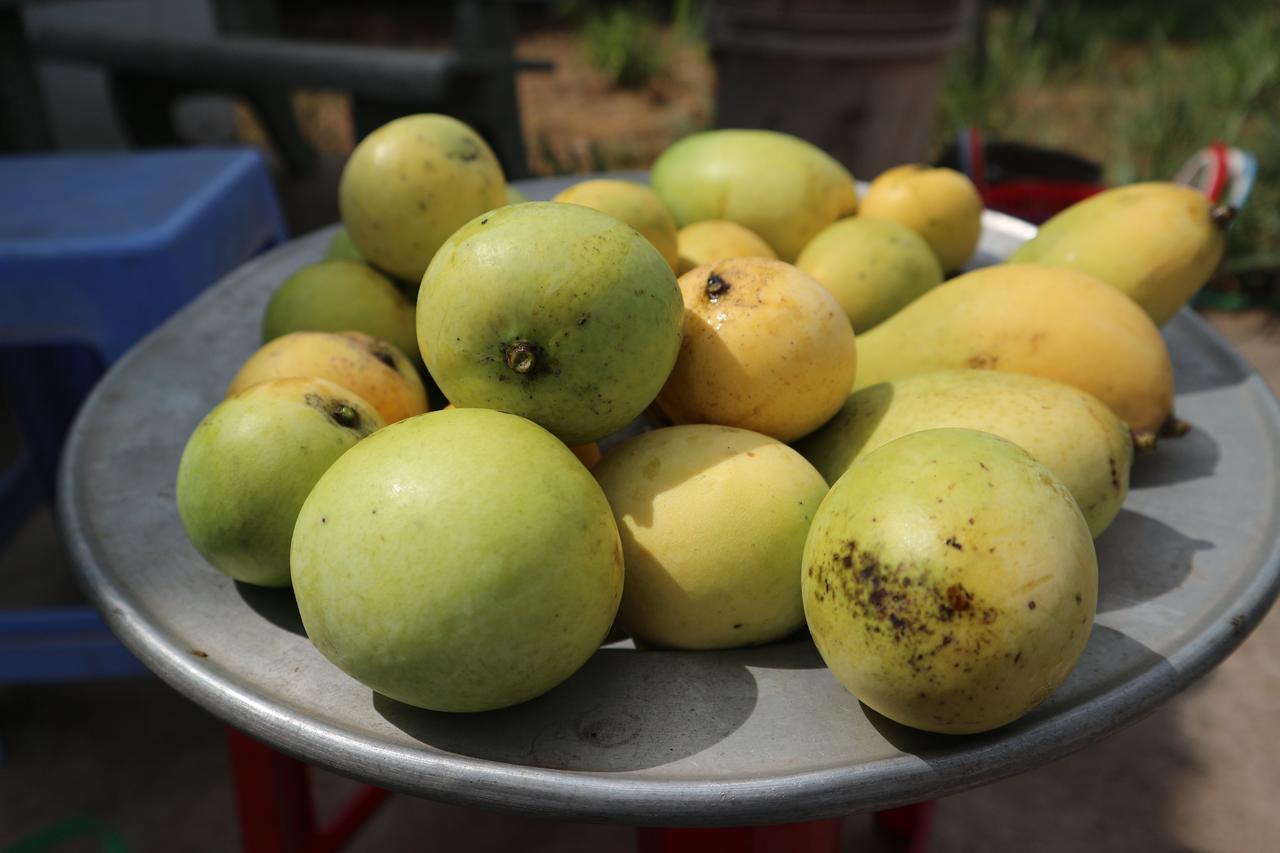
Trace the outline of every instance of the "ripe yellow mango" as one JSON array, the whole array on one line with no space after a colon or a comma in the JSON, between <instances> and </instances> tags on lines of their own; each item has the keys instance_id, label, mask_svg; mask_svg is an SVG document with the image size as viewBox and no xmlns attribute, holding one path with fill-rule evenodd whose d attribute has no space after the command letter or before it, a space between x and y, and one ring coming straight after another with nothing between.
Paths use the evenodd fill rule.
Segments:
<instances>
[{"instance_id":1,"label":"ripe yellow mango","mask_svg":"<svg viewBox=\"0 0 1280 853\"><path fill-rule=\"evenodd\" d=\"M971 733L992 729L1017 719L1043 701L1067 676L1087 644L1095 612L1098 579L1096 554L1085 521L1069 492L1050 471L1012 443L989 434L965 429L934 429L903 436L861 459L837 482L819 508L807 538L803 561L802 592L806 618L816 646L837 680L866 705L904 725L942 733Z\"/></svg>"},{"instance_id":2,"label":"ripe yellow mango","mask_svg":"<svg viewBox=\"0 0 1280 853\"><path fill-rule=\"evenodd\" d=\"M783 441L792 441L818 428L841 407L856 374L858 357L853 330L837 300L816 281L791 265L767 258L739 258L695 268L678 279L684 305L683 337L676 363L655 401L662 412L675 424L716 423L756 431Z\"/></svg>"},{"instance_id":3,"label":"ripe yellow mango","mask_svg":"<svg viewBox=\"0 0 1280 853\"><path fill-rule=\"evenodd\" d=\"M612 507L622 540L626 578L619 618L630 634L649 645L688 649L728 648L772 641L791 633L804 622L800 596L800 562L810 521L828 489L820 474L792 448L758 433L721 426L697 424L659 429L631 438L610 452L593 471Z\"/></svg>"},{"instance_id":4,"label":"ripe yellow mango","mask_svg":"<svg viewBox=\"0 0 1280 853\"><path fill-rule=\"evenodd\" d=\"M656 160L651 173L651 186L671 211L680 227L704 220L729 220L743 225L763 238L783 261L793 261L812 236L833 221L853 213L858 205L853 177L839 162L805 140L775 131L725 129L691 134L672 145Z\"/></svg>"},{"instance_id":5,"label":"ripe yellow mango","mask_svg":"<svg viewBox=\"0 0 1280 853\"><path fill-rule=\"evenodd\" d=\"M985 431L1012 441L1053 472L1073 494L1095 538L1102 533L1119 511L1127 494L1134 449L1131 431L1105 404L1079 389L1035 376L997 371L961 369L916 375L875 385L852 394L838 413L821 428L795 446L832 484L856 461L902 435L947 426Z\"/></svg>"},{"instance_id":6,"label":"ripe yellow mango","mask_svg":"<svg viewBox=\"0 0 1280 853\"><path fill-rule=\"evenodd\" d=\"M678 274L682 275L695 267L737 257L763 257L776 259L777 255L765 241L749 229L736 223L725 220L705 220L688 225L677 232Z\"/></svg>"},{"instance_id":7,"label":"ripe yellow mango","mask_svg":"<svg viewBox=\"0 0 1280 853\"><path fill-rule=\"evenodd\" d=\"M977 270L951 280L929 292L859 339L857 390L900 377L952 368L990 369L1036 375L1077 387L1104 402L1139 436L1157 433L1171 414L1173 399L1173 373L1169 352L1155 325L1136 303L1111 286L1091 276L1068 269L1031 264L1006 264Z\"/></svg>"},{"instance_id":8,"label":"ripe yellow mango","mask_svg":"<svg viewBox=\"0 0 1280 853\"><path fill-rule=\"evenodd\" d=\"M970 259L981 235L982 198L969 178L955 170L909 164L886 170L871 183L860 206L859 215L869 219L894 221L915 231L928 243L945 271L959 270Z\"/></svg>"},{"instance_id":9,"label":"ripe yellow mango","mask_svg":"<svg viewBox=\"0 0 1280 853\"><path fill-rule=\"evenodd\" d=\"M1010 256L1009 262L1026 262L1065 267L1088 273L1119 288L1142 307L1157 325L1165 324L1208 281L1224 254L1226 242L1224 226L1229 216L1194 189L1169 182L1150 182L1115 188L1081 201L1044 223L1035 237Z\"/></svg>"}]
</instances>

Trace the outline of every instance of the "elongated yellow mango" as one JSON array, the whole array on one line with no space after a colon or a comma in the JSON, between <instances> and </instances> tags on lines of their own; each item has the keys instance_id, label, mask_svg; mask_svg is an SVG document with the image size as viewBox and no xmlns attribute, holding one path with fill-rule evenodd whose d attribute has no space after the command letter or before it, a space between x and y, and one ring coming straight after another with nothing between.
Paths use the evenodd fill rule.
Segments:
<instances>
[{"instance_id":1,"label":"elongated yellow mango","mask_svg":"<svg viewBox=\"0 0 1280 853\"><path fill-rule=\"evenodd\" d=\"M1090 274L1112 284L1137 302L1159 326L1166 322L1206 283L1218 265L1225 250L1225 222L1230 217L1195 189L1172 183L1152 182L1113 188L1078 203L1044 223L1036 237L1018 249L1008 261L1038 263L1069 268Z\"/></svg>"},{"instance_id":2,"label":"elongated yellow mango","mask_svg":"<svg viewBox=\"0 0 1280 853\"><path fill-rule=\"evenodd\" d=\"M1168 349L1151 319L1131 300L1115 288L1091 276L1068 269L1030 264L1006 264L977 270L951 280L924 295L858 339L858 371L854 391L900 377L950 368L978 368L1036 375L1068 384L1092 394L1111 408L1138 435L1157 433L1172 412L1173 374Z\"/></svg>"},{"instance_id":3,"label":"elongated yellow mango","mask_svg":"<svg viewBox=\"0 0 1280 853\"><path fill-rule=\"evenodd\" d=\"M1105 404L1079 389L1040 377L997 371L961 369L917 375L875 385L850 395L842 409L820 429L795 445L831 485L857 460L901 436L933 428L960 427L991 433L1014 442L1056 475L1074 496L1094 537L1100 535L1117 515L1127 494L1134 447L1129 428Z\"/></svg>"}]
</instances>

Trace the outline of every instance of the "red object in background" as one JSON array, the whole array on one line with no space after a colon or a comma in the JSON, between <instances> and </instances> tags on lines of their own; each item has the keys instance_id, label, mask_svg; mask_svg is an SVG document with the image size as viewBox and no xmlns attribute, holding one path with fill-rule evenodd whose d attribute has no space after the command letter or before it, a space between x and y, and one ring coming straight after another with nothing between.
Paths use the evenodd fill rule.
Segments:
<instances>
[{"instance_id":1,"label":"red object in background","mask_svg":"<svg viewBox=\"0 0 1280 853\"><path fill-rule=\"evenodd\" d=\"M988 209L1005 213L1036 224L1042 223L1064 209L1105 189L1101 181L1101 169L1097 165L1065 153L1016 144L986 141L979 129L971 127L960 131L955 145L939 163L962 171L973 181Z\"/></svg>"},{"instance_id":2,"label":"red object in background","mask_svg":"<svg viewBox=\"0 0 1280 853\"><path fill-rule=\"evenodd\" d=\"M326 826L317 825L311 793L308 765L276 751L229 726L226 730L244 853L334 853L342 848L391 795L390 791L365 784ZM707 828L637 828L637 853L837 853L843 818L798 823L745 827ZM933 801L874 813L877 826L901 839L903 853L925 853L932 831Z\"/></svg>"}]
</instances>

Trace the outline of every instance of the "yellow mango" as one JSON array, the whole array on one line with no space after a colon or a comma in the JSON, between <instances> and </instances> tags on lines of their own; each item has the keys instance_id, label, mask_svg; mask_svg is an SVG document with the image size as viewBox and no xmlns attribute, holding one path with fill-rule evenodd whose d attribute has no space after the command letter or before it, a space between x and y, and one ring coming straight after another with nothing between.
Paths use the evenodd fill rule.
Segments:
<instances>
[{"instance_id":1,"label":"yellow mango","mask_svg":"<svg viewBox=\"0 0 1280 853\"><path fill-rule=\"evenodd\" d=\"M1087 273L1117 287L1141 306L1158 326L1166 323L1207 282L1221 260L1226 247L1225 223L1230 217L1224 208L1217 208L1199 191L1170 182L1150 182L1114 188L1081 201L1044 223L1035 237L1010 256L1009 262L1026 262L1065 267Z\"/></svg>"},{"instance_id":2,"label":"yellow mango","mask_svg":"<svg viewBox=\"0 0 1280 853\"><path fill-rule=\"evenodd\" d=\"M950 169L910 164L887 170L872 182L859 208L859 216L871 219L894 221L915 231L928 243L945 271L959 270L970 259L981 235L981 217L984 206L976 187L965 175Z\"/></svg>"},{"instance_id":3,"label":"yellow mango","mask_svg":"<svg viewBox=\"0 0 1280 853\"><path fill-rule=\"evenodd\" d=\"M962 369L915 375L875 385L852 394L838 413L821 428L795 446L832 484L856 461L900 436L928 429L954 427L984 431L1012 441L1053 472L1073 494L1094 537L1100 535L1117 515L1127 494L1134 447L1130 429L1102 402L1075 387L1029 375L996 371Z\"/></svg>"},{"instance_id":4,"label":"yellow mango","mask_svg":"<svg viewBox=\"0 0 1280 853\"><path fill-rule=\"evenodd\" d=\"M858 367L854 333L838 301L815 280L786 262L763 258L739 258L693 269L678 280L684 304L683 337L676 363L655 401L662 412L676 424L712 423L747 429L790 442L816 429L841 408Z\"/></svg>"},{"instance_id":5,"label":"yellow mango","mask_svg":"<svg viewBox=\"0 0 1280 853\"><path fill-rule=\"evenodd\" d=\"M677 232L678 274L682 275L695 267L737 257L756 257L777 258L776 253L763 239L746 227L727 220L705 220L688 225Z\"/></svg>"},{"instance_id":6,"label":"yellow mango","mask_svg":"<svg viewBox=\"0 0 1280 853\"><path fill-rule=\"evenodd\" d=\"M1031 264L1005 264L969 272L935 288L874 329L858 338L859 362L856 390L901 377L950 368L992 369L1036 375L1077 387L1104 402L1140 436L1157 433L1172 413L1173 373L1169 352L1155 325L1137 304L1111 286L1091 276L1068 269Z\"/></svg>"}]
</instances>

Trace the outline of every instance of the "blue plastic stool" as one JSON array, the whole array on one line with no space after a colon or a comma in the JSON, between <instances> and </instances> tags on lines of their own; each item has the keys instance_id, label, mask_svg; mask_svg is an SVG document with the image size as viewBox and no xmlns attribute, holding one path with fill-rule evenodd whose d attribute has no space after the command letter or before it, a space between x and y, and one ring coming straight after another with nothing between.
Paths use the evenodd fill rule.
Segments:
<instances>
[{"instance_id":1,"label":"blue plastic stool","mask_svg":"<svg viewBox=\"0 0 1280 853\"><path fill-rule=\"evenodd\" d=\"M61 445L78 405L104 371L133 344L235 266L285 238L283 219L264 160L252 149L191 149L170 151L0 157L0 381L25 443L17 461L0 473L0 548L32 509L51 497ZM125 653L89 608L0 613L0 683L101 677L125 672L129 665L114 655Z\"/></svg>"}]
</instances>

